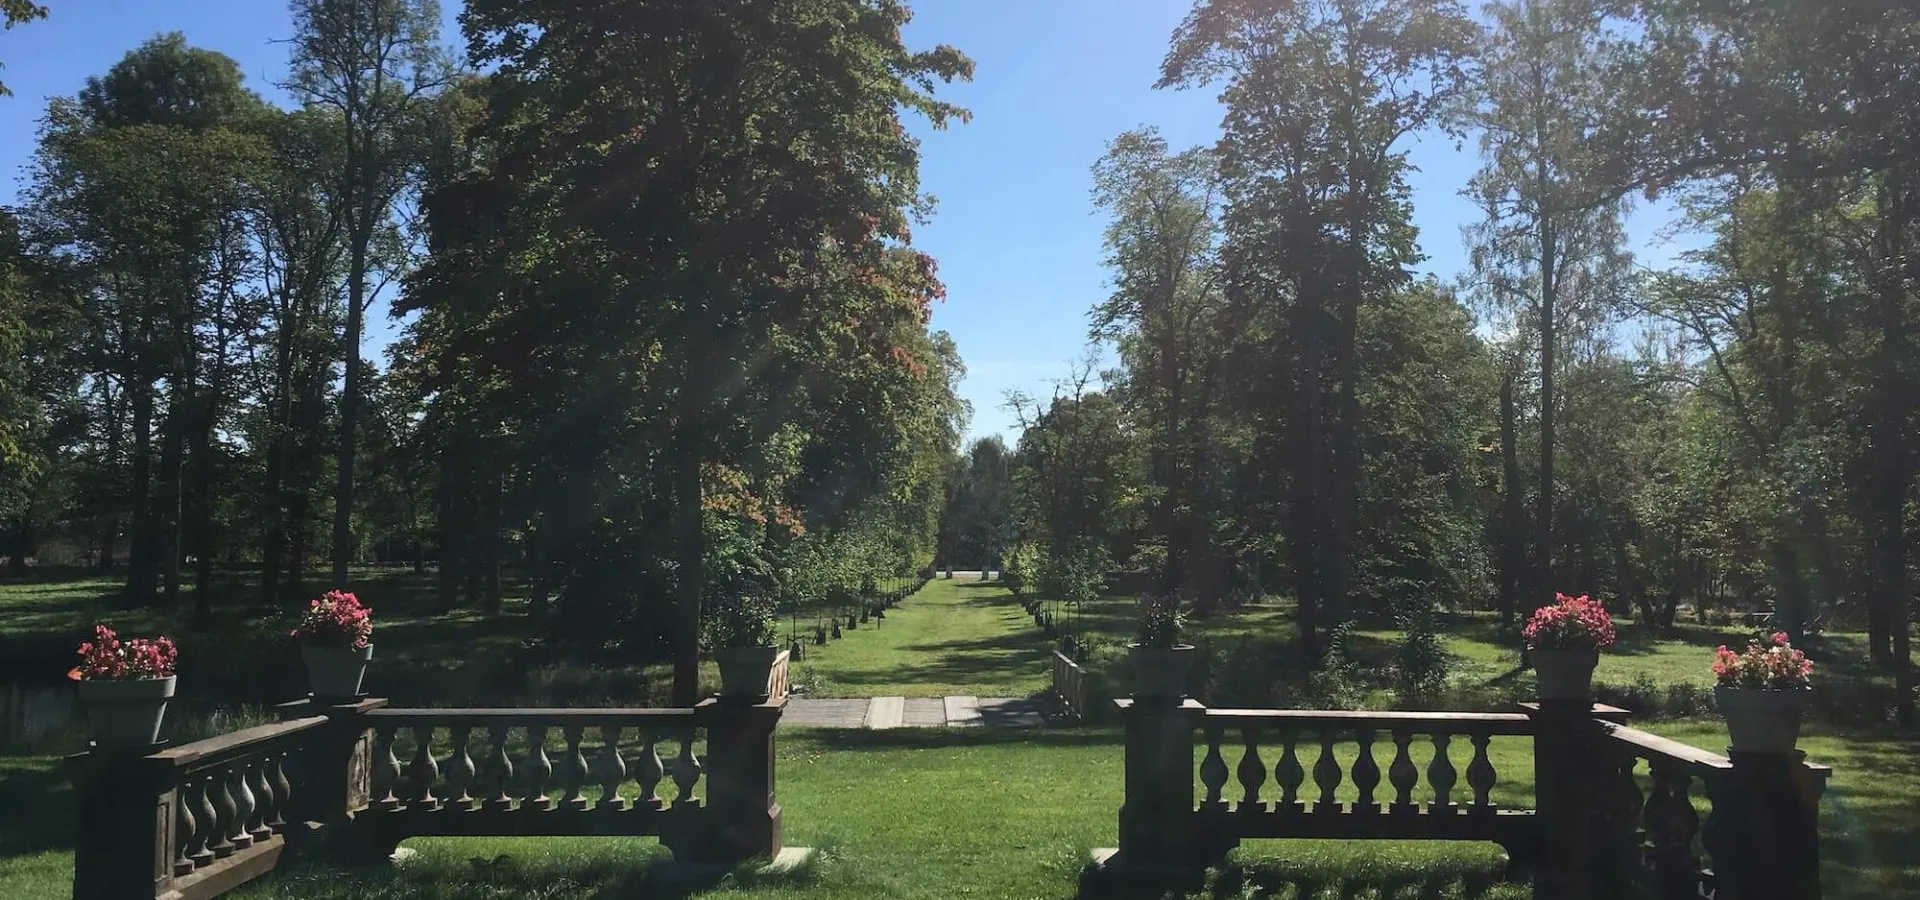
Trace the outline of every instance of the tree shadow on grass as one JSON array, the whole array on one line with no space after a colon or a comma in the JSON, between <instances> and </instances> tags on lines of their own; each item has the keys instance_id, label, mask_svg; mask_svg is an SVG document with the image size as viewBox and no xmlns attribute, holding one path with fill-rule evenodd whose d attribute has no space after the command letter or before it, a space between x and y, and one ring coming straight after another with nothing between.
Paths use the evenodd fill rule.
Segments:
<instances>
[{"instance_id":1,"label":"tree shadow on grass","mask_svg":"<svg viewBox=\"0 0 1920 900\"><path fill-rule=\"evenodd\" d=\"M75 801L71 784L57 762L49 763L42 759L0 757L0 811L4 811L4 827L0 827L0 859L72 847L75 839Z\"/></svg>"},{"instance_id":2,"label":"tree shadow on grass","mask_svg":"<svg viewBox=\"0 0 1920 900\"><path fill-rule=\"evenodd\" d=\"M539 842L527 845L525 856L511 852L517 842L477 838L471 845L483 855L468 856L463 841L437 841L431 849L397 866L370 866L344 869L324 858L301 859L240 896L248 898L282 897L306 900L346 900L371 896L415 898L419 900L493 900L504 897L539 897L545 900L628 900L632 898L687 898L727 887L805 890L821 876L820 854L786 873L758 872L764 861L749 862L733 869L676 863L662 846L642 839L581 839L564 853L553 853ZM505 846L508 852L489 852Z\"/></svg>"}]
</instances>

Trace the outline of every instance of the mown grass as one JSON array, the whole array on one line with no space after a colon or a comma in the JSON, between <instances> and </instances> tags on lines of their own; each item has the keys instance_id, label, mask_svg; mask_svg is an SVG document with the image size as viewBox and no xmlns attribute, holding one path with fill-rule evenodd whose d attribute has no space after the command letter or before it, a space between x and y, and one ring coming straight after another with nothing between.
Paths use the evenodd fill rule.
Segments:
<instances>
[{"instance_id":1,"label":"mown grass","mask_svg":"<svg viewBox=\"0 0 1920 900\"><path fill-rule=\"evenodd\" d=\"M779 782L788 845L823 849L816 863L795 875L770 878L741 873L695 873L669 865L651 839L416 839L406 844L418 854L401 867L341 868L321 862L299 863L235 896L254 900L348 900L354 898L610 900L614 898L731 895L808 898L1113 897L1114 885L1081 888L1081 868L1087 849L1114 843L1124 752L1114 729L1094 728L1023 733L990 729L781 732ZM1826 895L1839 900L1911 896L1920 891L1920 766L1911 741L1891 735L1841 734L1817 728L1801 742L1812 758L1836 768L1823 808ZM1201 895L1209 897L1524 897L1525 887L1499 883L1499 850L1488 845L1262 840L1244 845ZM0 798L12 814L0 838L0 899L36 900L67 895L73 836L72 799L48 758L0 760ZM1530 748L1524 738L1495 742L1492 757L1501 778L1494 799L1514 805L1532 802ZM1708 748L1724 741L1723 726L1714 720L1659 723L1652 730Z\"/></svg>"},{"instance_id":2,"label":"mown grass","mask_svg":"<svg viewBox=\"0 0 1920 900\"><path fill-rule=\"evenodd\" d=\"M880 618L863 624L822 646L807 645L804 659L798 664L798 678L810 697L860 697L883 696L932 697L967 695L986 697L1028 697L1045 690L1050 680L1048 643L1008 591L997 582L942 578L933 580ZM809 620L801 618L802 637L812 636Z\"/></svg>"}]
</instances>

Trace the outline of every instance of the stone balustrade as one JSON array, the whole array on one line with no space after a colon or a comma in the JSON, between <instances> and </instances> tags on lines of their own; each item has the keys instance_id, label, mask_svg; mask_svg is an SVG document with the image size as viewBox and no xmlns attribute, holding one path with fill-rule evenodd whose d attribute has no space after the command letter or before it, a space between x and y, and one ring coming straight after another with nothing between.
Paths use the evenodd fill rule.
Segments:
<instances>
[{"instance_id":1,"label":"stone balustrade","mask_svg":"<svg viewBox=\"0 0 1920 900\"><path fill-rule=\"evenodd\" d=\"M1085 669L1057 649L1052 655L1052 688L1071 717L1083 720L1092 714L1089 675Z\"/></svg>"},{"instance_id":2,"label":"stone balustrade","mask_svg":"<svg viewBox=\"0 0 1920 900\"><path fill-rule=\"evenodd\" d=\"M304 702L282 706L285 721L172 748L82 754L68 760L77 788L81 840L75 854L75 900L203 900L217 896L274 870L285 852L320 846L309 838L328 833L327 848L357 862L389 856L401 841L414 836L658 836L679 860L727 865L754 858L781 859L781 813L775 790L774 732L786 704L785 666L777 667L778 694L764 703L710 700L688 709L393 709L380 699L320 708Z\"/></svg>"},{"instance_id":3,"label":"stone balustrade","mask_svg":"<svg viewBox=\"0 0 1920 900\"><path fill-rule=\"evenodd\" d=\"M1573 900L1642 896L1667 900L1816 900L1820 896L1817 803L1830 769L1806 763L1802 754L1725 757L1625 726L1623 710L1588 704L1524 704L1518 713L1377 712L1210 709L1195 701L1116 700L1126 730L1125 799L1119 815L1119 847L1095 852L1096 872L1190 879L1248 838L1489 841L1505 848L1516 876L1531 880L1535 897ZM1492 749L1501 742L1530 742L1532 796L1506 788ZM1707 802L1711 811L1702 825L1695 802Z\"/></svg>"}]
</instances>

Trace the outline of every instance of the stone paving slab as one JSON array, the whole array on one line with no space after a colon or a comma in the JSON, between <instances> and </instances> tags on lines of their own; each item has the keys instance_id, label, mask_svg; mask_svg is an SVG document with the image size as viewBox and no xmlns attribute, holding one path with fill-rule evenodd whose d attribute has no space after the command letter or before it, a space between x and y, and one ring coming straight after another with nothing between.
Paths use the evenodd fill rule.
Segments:
<instances>
[{"instance_id":1,"label":"stone paving slab","mask_svg":"<svg viewBox=\"0 0 1920 900\"><path fill-rule=\"evenodd\" d=\"M790 700L781 720L782 725L802 727L851 728L863 728L869 700L861 698L847 699L796 699Z\"/></svg>"},{"instance_id":2,"label":"stone paving slab","mask_svg":"<svg viewBox=\"0 0 1920 900\"><path fill-rule=\"evenodd\" d=\"M979 701L979 710L983 726L988 727L1037 728L1045 725L1045 716L1039 704L1029 699L1001 698L984 698Z\"/></svg>"},{"instance_id":3,"label":"stone paving slab","mask_svg":"<svg viewBox=\"0 0 1920 900\"><path fill-rule=\"evenodd\" d=\"M906 698L902 724L911 727L937 727L948 724L944 701L938 698Z\"/></svg>"},{"instance_id":4,"label":"stone paving slab","mask_svg":"<svg viewBox=\"0 0 1920 900\"><path fill-rule=\"evenodd\" d=\"M1045 724L1045 713L1036 701L1017 698L977 698L969 696L952 696L944 698L916 698L888 697L837 699L791 698L782 719L782 725L800 727L885 729L899 727L981 727L1037 728Z\"/></svg>"},{"instance_id":5,"label":"stone paving slab","mask_svg":"<svg viewBox=\"0 0 1920 900\"><path fill-rule=\"evenodd\" d=\"M901 697L873 697L869 702L867 710L865 727L872 729L887 729L901 726L904 722L905 699Z\"/></svg>"},{"instance_id":6,"label":"stone paving slab","mask_svg":"<svg viewBox=\"0 0 1920 900\"><path fill-rule=\"evenodd\" d=\"M976 696L948 696L941 701L946 725L954 727L976 727L983 724L979 706L980 702Z\"/></svg>"}]
</instances>

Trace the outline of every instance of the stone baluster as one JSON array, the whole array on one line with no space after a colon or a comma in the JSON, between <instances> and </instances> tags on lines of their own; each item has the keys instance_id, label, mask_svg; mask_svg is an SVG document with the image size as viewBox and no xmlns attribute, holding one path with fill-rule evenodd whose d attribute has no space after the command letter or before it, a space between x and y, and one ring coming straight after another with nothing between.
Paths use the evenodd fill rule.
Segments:
<instances>
[{"instance_id":1,"label":"stone baluster","mask_svg":"<svg viewBox=\"0 0 1920 900\"><path fill-rule=\"evenodd\" d=\"M585 810L589 802L581 794L588 777L587 763L581 750L584 728L578 725L567 725L562 729L567 749L565 763L566 770L564 779L565 793L560 805L565 809Z\"/></svg>"},{"instance_id":2,"label":"stone baluster","mask_svg":"<svg viewBox=\"0 0 1920 900\"><path fill-rule=\"evenodd\" d=\"M247 768L246 777L251 779L251 786L255 801L254 809L249 821L249 832L255 845L271 839L274 832L270 822L276 816L278 799L267 777L272 753L267 753L255 758Z\"/></svg>"},{"instance_id":3,"label":"stone baluster","mask_svg":"<svg viewBox=\"0 0 1920 900\"><path fill-rule=\"evenodd\" d=\"M689 725L682 729L679 736L680 752L674 763L673 778L677 791L673 805L675 809L697 806L699 802L694 791L702 771L702 764L694 750L696 734L694 726Z\"/></svg>"},{"instance_id":4,"label":"stone baluster","mask_svg":"<svg viewBox=\"0 0 1920 900\"><path fill-rule=\"evenodd\" d=\"M1691 847L1699 829L1699 820L1689 797L1691 777L1686 764L1660 757L1650 759L1650 772L1653 788L1646 805L1647 824L1653 874L1661 896L1696 896L1698 891L1700 864Z\"/></svg>"},{"instance_id":5,"label":"stone baluster","mask_svg":"<svg viewBox=\"0 0 1920 900\"><path fill-rule=\"evenodd\" d=\"M196 841L204 845L204 834L196 834L196 822L193 810L195 805L192 795L191 781L183 784L178 790L176 804L178 808L178 833L176 839L178 850L173 866L174 876L182 876L192 873L195 864L192 858Z\"/></svg>"},{"instance_id":6,"label":"stone baluster","mask_svg":"<svg viewBox=\"0 0 1920 900\"><path fill-rule=\"evenodd\" d=\"M378 810L389 811L400 808L401 802L396 793L401 773L399 761L395 755L393 746L396 739L397 726L382 724L375 728L375 750L372 770L373 806Z\"/></svg>"},{"instance_id":7,"label":"stone baluster","mask_svg":"<svg viewBox=\"0 0 1920 900\"><path fill-rule=\"evenodd\" d=\"M213 808L213 813L208 820L211 826L213 841L209 846L215 857L223 859L232 855L237 848L231 838L236 807L234 799L230 793L225 773L210 769L206 774L209 786L209 795Z\"/></svg>"},{"instance_id":8,"label":"stone baluster","mask_svg":"<svg viewBox=\"0 0 1920 900\"><path fill-rule=\"evenodd\" d=\"M1395 791L1395 797L1390 808L1391 812L1399 814L1411 814L1418 809L1412 794L1418 783L1418 770L1411 758L1410 747L1413 735L1408 731L1396 728L1392 733L1392 741L1395 746L1394 757L1388 768L1388 778Z\"/></svg>"},{"instance_id":9,"label":"stone baluster","mask_svg":"<svg viewBox=\"0 0 1920 900\"><path fill-rule=\"evenodd\" d=\"M440 808L439 800L433 795L433 787L439 776L438 765L431 752L431 748L434 726L430 724L420 724L412 728L416 746L414 756L409 769L410 786L409 801L422 810L436 810Z\"/></svg>"},{"instance_id":10,"label":"stone baluster","mask_svg":"<svg viewBox=\"0 0 1920 900\"><path fill-rule=\"evenodd\" d=\"M488 808L500 811L511 810L515 804L510 792L514 769L507 749L510 727L507 723L495 723L489 726L489 751L491 776L493 780L493 794L486 804Z\"/></svg>"},{"instance_id":11,"label":"stone baluster","mask_svg":"<svg viewBox=\"0 0 1920 900\"><path fill-rule=\"evenodd\" d=\"M1257 725L1246 725L1241 728L1244 748L1237 770L1237 778L1243 789L1243 795L1238 805L1238 810L1244 812L1262 812L1266 808L1260 797L1260 790L1266 779L1266 766L1260 757L1258 748L1261 731Z\"/></svg>"},{"instance_id":12,"label":"stone baluster","mask_svg":"<svg viewBox=\"0 0 1920 900\"><path fill-rule=\"evenodd\" d=\"M1299 761L1296 751L1299 732L1289 729L1282 732L1283 752L1275 768L1275 778L1281 793L1277 801L1276 811L1288 813L1299 812L1299 788L1305 780L1305 772Z\"/></svg>"},{"instance_id":13,"label":"stone baluster","mask_svg":"<svg viewBox=\"0 0 1920 900\"><path fill-rule=\"evenodd\" d=\"M635 802L635 806L657 810L663 808L663 801L656 795L657 787L664 778L664 764L658 753L657 741L658 737L656 730L643 726L640 729L643 745L638 766L639 797Z\"/></svg>"},{"instance_id":14,"label":"stone baluster","mask_svg":"<svg viewBox=\"0 0 1920 900\"><path fill-rule=\"evenodd\" d=\"M1357 733L1358 750L1355 762L1351 769L1350 774L1358 795L1354 809L1357 814L1371 814L1380 811L1375 798L1375 792L1381 780L1381 772L1373 756L1373 745L1377 737L1373 729L1361 728Z\"/></svg>"},{"instance_id":15,"label":"stone baluster","mask_svg":"<svg viewBox=\"0 0 1920 900\"><path fill-rule=\"evenodd\" d=\"M1457 780L1457 773L1449 754L1451 736L1445 727L1437 727L1431 738L1434 749L1434 755L1427 772L1428 781L1433 791L1433 800L1428 810L1429 814L1450 814L1455 811L1451 795Z\"/></svg>"},{"instance_id":16,"label":"stone baluster","mask_svg":"<svg viewBox=\"0 0 1920 900\"><path fill-rule=\"evenodd\" d=\"M455 724L448 727L449 742L451 746L447 769L447 801L454 809L469 810L477 808L479 802L472 793L478 771L469 751L472 727L467 725Z\"/></svg>"},{"instance_id":17,"label":"stone baluster","mask_svg":"<svg viewBox=\"0 0 1920 900\"><path fill-rule=\"evenodd\" d=\"M623 730L620 725L601 726L602 751L599 760L599 775L602 792L597 809L612 812L628 809L628 802L619 797L619 792L627 776L626 766L619 750L619 744Z\"/></svg>"},{"instance_id":18,"label":"stone baluster","mask_svg":"<svg viewBox=\"0 0 1920 900\"><path fill-rule=\"evenodd\" d=\"M286 830L287 822L286 815L292 801L292 786L287 775L287 769L290 762L290 750L280 750L273 754L270 761L268 773L268 782L272 788L275 798L273 815L266 823L274 833L281 833Z\"/></svg>"},{"instance_id":19,"label":"stone baluster","mask_svg":"<svg viewBox=\"0 0 1920 900\"><path fill-rule=\"evenodd\" d=\"M1486 810L1494 808L1489 794L1497 779L1497 774L1488 753L1491 734L1481 731L1469 735L1474 752L1465 772L1467 781L1472 791L1472 806L1478 810Z\"/></svg>"},{"instance_id":20,"label":"stone baluster","mask_svg":"<svg viewBox=\"0 0 1920 900\"><path fill-rule=\"evenodd\" d=\"M1313 770L1314 781L1319 790L1319 796L1313 807L1315 812L1327 813L1336 812L1340 809L1335 793L1342 779L1341 770L1334 753L1334 733L1331 727L1322 726L1319 731L1320 753Z\"/></svg>"},{"instance_id":21,"label":"stone baluster","mask_svg":"<svg viewBox=\"0 0 1920 900\"><path fill-rule=\"evenodd\" d=\"M527 729L529 738L529 747L524 761L527 785L521 809L552 810L555 804L546 795L547 786L552 774L552 765L545 748L547 727L543 725L529 725Z\"/></svg>"},{"instance_id":22,"label":"stone baluster","mask_svg":"<svg viewBox=\"0 0 1920 900\"><path fill-rule=\"evenodd\" d=\"M237 851L252 847L253 837L249 830L249 821L254 813L255 802L246 778L246 763L236 761L225 774L233 801L234 812L230 826L231 834L229 838Z\"/></svg>"},{"instance_id":23,"label":"stone baluster","mask_svg":"<svg viewBox=\"0 0 1920 900\"><path fill-rule=\"evenodd\" d=\"M210 865L218 855L213 848L218 843L217 832L218 813L215 807L216 789L208 776L204 773L193 778L191 800L196 820L196 827L193 843L187 854L197 868Z\"/></svg>"},{"instance_id":24,"label":"stone baluster","mask_svg":"<svg viewBox=\"0 0 1920 900\"><path fill-rule=\"evenodd\" d=\"M1228 780L1228 770L1221 751L1224 736L1222 724L1213 720L1208 720L1203 727L1208 750L1199 767L1199 778L1206 791L1200 807L1207 810L1223 810L1227 807L1221 792Z\"/></svg>"}]
</instances>

